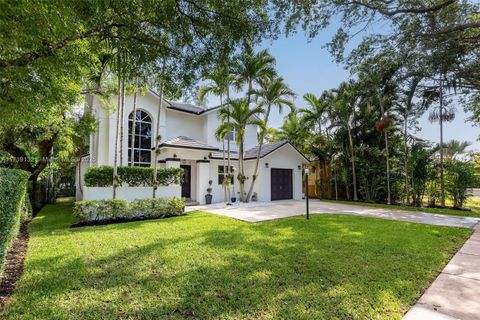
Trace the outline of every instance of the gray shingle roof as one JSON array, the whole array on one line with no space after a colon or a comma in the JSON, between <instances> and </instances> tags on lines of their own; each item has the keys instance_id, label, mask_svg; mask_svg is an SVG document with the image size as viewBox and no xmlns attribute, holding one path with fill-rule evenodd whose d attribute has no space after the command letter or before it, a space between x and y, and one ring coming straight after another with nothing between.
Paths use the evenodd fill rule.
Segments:
<instances>
[{"instance_id":1,"label":"gray shingle roof","mask_svg":"<svg viewBox=\"0 0 480 320\"><path fill-rule=\"evenodd\" d=\"M285 140L283 141L267 143L263 144L260 155L260 159L266 156L277 149L289 143L289 142ZM245 151L244 154L244 160L253 159L257 158L258 146L252 148ZM223 152L224 151L220 150L217 152L213 152L211 158L214 159L223 159ZM236 160L238 159L238 153L236 152L231 152L231 159Z\"/></svg>"},{"instance_id":2,"label":"gray shingle roof","mask_svg":"<svg viewBox=\"0 0 480 320\"><path fill-rule=\"evenodd\" d=\"M167 109L170 109L193 114L200 115L208 111L216 109L220 107L220 105L215 107L207 108L201 106L197 106L193 104L189 103L172 101L164 100L165 101L167 105ZM158 93L154 92L156 91L152 89L150 89L150 93L151 92L158 97L159 97Z\"/></svg>"},{"instance_id":3,"label":"gray shingle roof","mask_svg":"<svg viewBox=\"0 0 480 320\"><path fill-rule=\"evenodd\" d=\"M267 155L284 145L288 143L288 141L284 140L285 141L274 142L263 144L260 154L260 158L262 158ZM245 151L244 155L244 159L249 159L256 158L257 156L258 150L258 146L252 148Z\"/></svg>"},{"instance_id":4,"label":"gray shingle roof","mask_svg":"<svg viewBox=\"0 0 480 320\"><path fill-rule=\"evenodd\" d=\"M173 138L172 138L163 142L158 146L161 147L176 147L180 148L197 149L207 150L218 151L219 149L215 147L209 145L200 141L195 140L188 137L182 136L178 136Z\"/></svg>"}]
</instances>

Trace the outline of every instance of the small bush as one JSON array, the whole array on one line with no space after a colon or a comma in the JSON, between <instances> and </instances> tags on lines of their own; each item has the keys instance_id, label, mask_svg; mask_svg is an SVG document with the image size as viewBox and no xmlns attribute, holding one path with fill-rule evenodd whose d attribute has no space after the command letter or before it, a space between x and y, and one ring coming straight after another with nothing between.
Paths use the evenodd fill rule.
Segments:
<instances>
[{"instance_id":1,"label":"small bush","mask_svg":"<svg viewBox=\"0 0 480 320\"><path fill-rule=\"evenodd\" d=\"M172 216L182 215L185 203L182 198L172 198L140 199L133 200L129 205L124 199L106 200L89 200L76 202L74 208L74 214L78 223L107 221L124 220L140 218L158 218Z\"/></svg>"},{"instance_id":2,"label":"small bush","mask_svg":"<svg viewBox=\"0 0 480 320\"><path fill-rule=\"evenodd\" d=\"M21 220L29 175L25 171L1 168L0 169L0 275L2 272L6 255L18 233Z\"/></svg>"},{"instance_id":3,"label":"small bush","mask_svg":"<svg viewBox=\"0 0 480 320\"><path fill-rule=\"evenodd\" d=\"M153 176L154 168L148 167L139 167L125 166L117 168L118 179L120 185L126 185L134 187L143 186L153 186ZM85 185L88 187L108 187L113 185L113 167L109 166L99 166L88 168L85 174ZM180 184L183 174L183 169L179 168L157 168L157 180L159 185L164 186L175 184Z\"/></svg>"},{"instance_id":4,"label":"small bush","mask_svg":"<svg viewBox=\"0 0 480 320\"><path fill-rule=\"evenodd\" d=\"M74 214L78 222L100 221L109 220L113 220L123 218L128 218L128 205L126 200L120 199L112 199L108 200L89 200L76 202L74 206Z\"/></svg>"},{"instance_id":5,"label":"small bush","mask_svg":"<svg viewBox=\"0 0 480 320\"><path fill-rule=\"evenodd\" d=\"M146 199L137 199L131 202L129 210L134 217L138 215L143 216L150 218L157 218L162 217L179 215L183 214L184 202L181 198L148 198Z\"/></svg>"}]
</instances>

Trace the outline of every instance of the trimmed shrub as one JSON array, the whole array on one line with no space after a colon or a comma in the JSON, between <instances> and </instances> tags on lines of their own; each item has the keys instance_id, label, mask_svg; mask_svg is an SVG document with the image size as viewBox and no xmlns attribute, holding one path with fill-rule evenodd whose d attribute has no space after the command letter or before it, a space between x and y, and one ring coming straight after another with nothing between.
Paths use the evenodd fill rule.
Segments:
<instances>
[{"instance_id":1,"label":"trimmed shrub","mask_svg":"<svg viewBox=\"0 0 480 320\"><path fill-rule=\"evenodd\" d=\"M129 210L132 216L142 216L150 218L157 218L171 216L182 215L185 204L183 199L174 197L175 198L155 198L137 199L131 202L129 206Z\"/></svg>"},{"instance_id":2,"label":"trimmed shrub","mask_svg":"<svg viewBox=\"0 0 480 320\"><path fill-rule=\"evenodd\" d=\"M100 221L120 219L123 218L128 218L128 205L126 200L120 199L111 199L109 200L89 200L76 202L74 206L74 214L78 222Z\"/></svg>"},{"instance_id":3,"label":"trimmed shrub","mask_svg":"<svg viewBox=\"0 0 480 320\"><path fill-rule=\"evenodd\" d=\"M183 213L185 204L183 198L172 198L140 199L133 200L129 205L124 199L106 200L89 200L76 202L74 208L74 214L78 223L99 222L108 221L125 220L141 218L158 218L182 215Z\"/></svg>"},{"instance_id":4,"label":"trimmed shrub","mask_svg":"<svg viewBox=\"0 0 480 320\"><path fill-rule=\"evenodd\" d=\"M27 172L19 170L0 168L0 275L2 272L7 252L10 248L13 241L18 234L24 206L24 200L26 196L27 185L29 176Z\"/></svg>"},{"instance_id":5,"label":"trimmed shrub","mask_svg":"<svg viewBox=\"0 0 480 320\"><path fill-rule=\"evenodd\" d=\"M120 185L126 185L134 187L143 186L153 186L153 176L154 168L148 167L140 167L124 166L117 168L118 179ZM85 174L85 185L88 187L108 187L113 185L113 167L109 166L99 166L88 168ZM172 184L180 184L183 174L183 169L179 168L157 168L157 180L159 185L164 186Z\"/></svg>"}]
</instances>

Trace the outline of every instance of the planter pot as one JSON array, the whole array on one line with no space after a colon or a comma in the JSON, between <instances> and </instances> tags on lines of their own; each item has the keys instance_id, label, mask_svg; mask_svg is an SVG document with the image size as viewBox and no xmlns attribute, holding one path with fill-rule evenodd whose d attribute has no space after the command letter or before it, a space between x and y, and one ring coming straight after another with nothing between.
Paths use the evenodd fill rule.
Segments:
<instances>
[{"instance_id":1,"label":"planter pot","mask_svg":"<svg viewBox=\"0 0 480 320\"><path fill-rule=\"evenodd\" d=\"M235 203L236 201L236 197L232 197L231 200L232 203Z\"/></svg>"},{"instance_id":2,"label":"planter pot","mask_svg":"<svg viewBox=\"0 0 480 320\"><path fill-rule=\"evenodd\" d=\"M212 198L214 197L210 194L206 194L208 195L205 195L206 204L211 204L212 202Z\"/></svg>"}]
</instances>

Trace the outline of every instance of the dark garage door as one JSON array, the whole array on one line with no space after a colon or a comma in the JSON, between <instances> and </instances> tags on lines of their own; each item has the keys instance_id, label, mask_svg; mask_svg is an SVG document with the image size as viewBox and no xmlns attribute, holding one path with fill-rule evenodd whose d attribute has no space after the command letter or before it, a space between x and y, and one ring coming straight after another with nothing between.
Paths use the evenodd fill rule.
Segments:
<instances>
[{"instance_id":1,"label":"dark garage door","mask_svg":"<svg viewBox=\"0 0 480 320\"><path fill-rule=\"evenodd\" d=\"M291 199L293 198L292 169L283 169L271 168L271 200L276 200Z\"/></svg>"}]
</instances>

